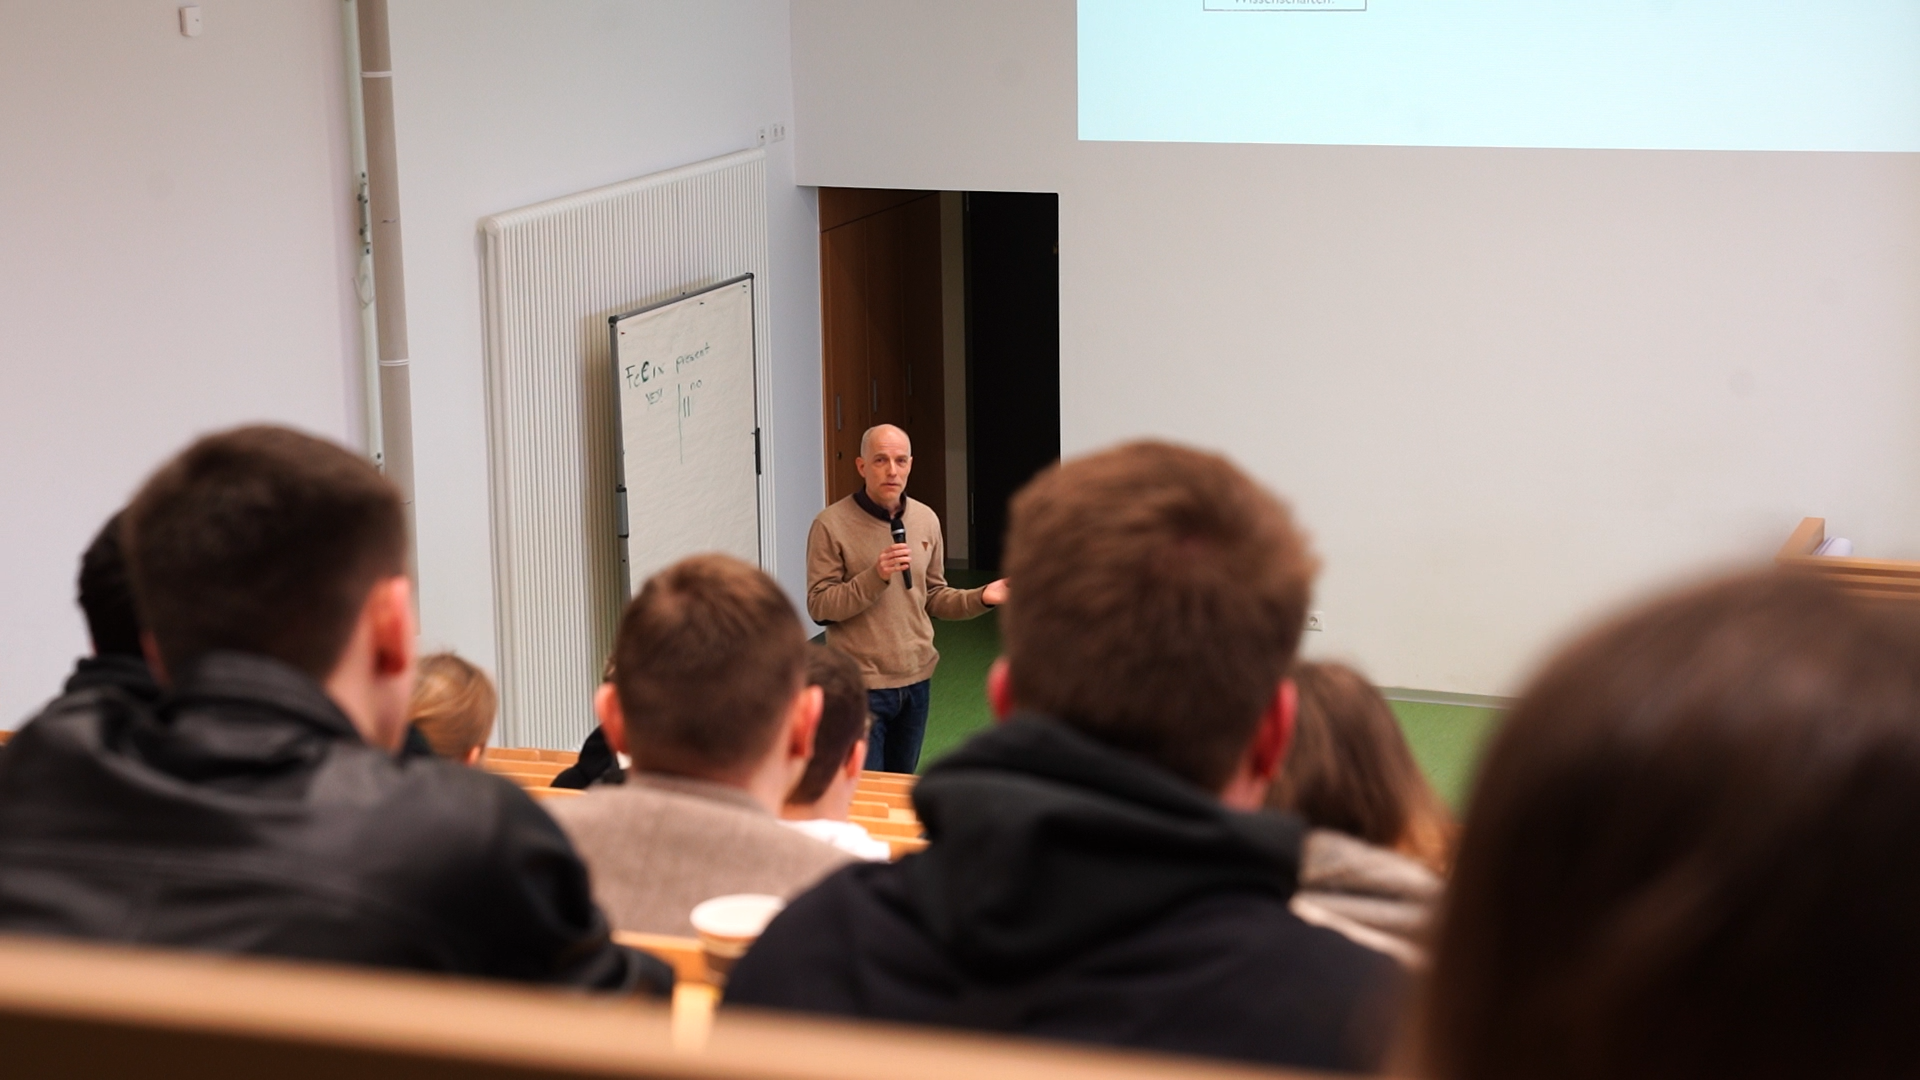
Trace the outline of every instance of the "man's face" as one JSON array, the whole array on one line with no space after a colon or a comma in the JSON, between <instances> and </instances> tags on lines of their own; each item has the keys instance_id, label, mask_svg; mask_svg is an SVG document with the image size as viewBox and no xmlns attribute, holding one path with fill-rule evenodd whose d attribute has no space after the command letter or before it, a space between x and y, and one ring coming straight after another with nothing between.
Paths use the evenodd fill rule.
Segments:
<instances>
[{"instance_id":1,"label":"man's face","mask_svg":"<svg viewBox=\"0 0 1920 1080\"><path fill-rule=\"evenodd\" d=\"M864 480L867 496L882 507L893 508L898 505L909 477L912 461L910 441L896 429L876 433L870 440L866 456L856 458L856 468Z\"/></svg>"}]
</instances>

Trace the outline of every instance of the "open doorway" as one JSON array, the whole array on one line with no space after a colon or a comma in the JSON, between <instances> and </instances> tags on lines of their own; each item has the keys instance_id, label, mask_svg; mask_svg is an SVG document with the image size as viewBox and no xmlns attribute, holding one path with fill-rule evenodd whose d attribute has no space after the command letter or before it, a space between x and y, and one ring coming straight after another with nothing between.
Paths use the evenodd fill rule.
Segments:
<instances>
[{"instance_id":1,"label":"open doorway","mask_svg":"<svg viewBox=\"0 0 1920 1080\"><path fill-rule=\"evenodd\" d=\"M825 460L828 502L850 495L860 483L853 465L861 433L875 423L896 423L913 437L915 461L909 493L941 515L949 568L993 573L999 570L1008 499L1027 479L1060 456L1057 195L823 188L818 192L821 231Z\"/></svg>"}]
</instances>

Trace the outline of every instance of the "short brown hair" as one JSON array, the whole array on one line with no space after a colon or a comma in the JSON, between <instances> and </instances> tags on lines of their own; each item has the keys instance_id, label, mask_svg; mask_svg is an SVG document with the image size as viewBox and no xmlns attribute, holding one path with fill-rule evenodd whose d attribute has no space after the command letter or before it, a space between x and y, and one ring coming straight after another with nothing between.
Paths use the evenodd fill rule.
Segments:
<instances>
[{"instance_id":1,"label":"short brown hair","mask_svg":"<svg viewBox=\"0 0 1920 1080\"><path fill-rule=\"evenodd\" d=\"M724 775L761 758L776 737L783 709L802 686L806 639L790 601L768 574L728 555L710 554L687 558L650 577L623 613L614 652L614 682L629 735L629 749L638 769L698 776Z\"/></svg>"},{"instance_id":2,"label":"short brown hair","mask_svg":"<svg viewBox=\"0 0 1920 1080\"><path fill-rule=\"evenodd\" d=\"M484 671L451 652L430 654L419 661L417 679L409 707L408 721L420 731L437 756L463 762L475 748L485 746L493 729L498 702L495 687Z\"/></svg>"},{"instance_id":3,"label":"short brown hair","mask_svg":"<svg viewBox=\"0 0 1920 1080\"><path fill-rule=\"evenodd\" d=\"M803 806L817 802L824 794L855 745L867 736L871 721L867 692L858 664L846 654L829 646L813 643L808 647L806 683L823 689L823 712L816 732L813 753L802 776L785 800L788 804Z\"/></svg>"},{"instance_id":4,"label":"short brown hair","mask_svg":"<svg viewBox=\"0 0 1920 1080\"><path fill-rule=\"evenodd\" d=\"M150 477L127 508L123 528L134 592L142 616L170 673L177 678L206 653L224 649L269 656L322 680L337 662L374 584L405 572L407 537L401 497L367 460L335 444L282 427L254 425L199 438Z\"/></svg>"},{"instance_id":5,"label":"short brown hair","mask_svg":"<svg viewBox=\"0 0 1920 1080\"><path fill-rule=\"evenodd\" d=\"M1386 699L1359 671L1339 663L1297 662L1290 671L1300 700L1294 732L1283 766L1268 792L1268 807L1296 812L1312 826L1342 832L1376 846L1400 851L1440 871L1445 869L1452 833L1450 816L1422 772Z\"/></svg>"},{"instance_id":6,"label":"short brown hair","mask_svg":"<svg viewBox=\"0 0 1920 1080\"><path fill-rule=\"evenodd\" d=\"M1038 475L1012 501L1004 567L1013 587L1000 617L1015 697L1023 706L1041 710L1109 745L1141 755L1210 792L1221 788L1244 753L1298 646L1316 563L1282 504L1223 457L1165 443L1137 442L1065 463Z\"/></svg>"},{"instance_id":7,"label":"short brown hair","mask_svg":"<svg viewBox=\"0 0 1920 1080\"><path fill-rule=\"evenodd\" d=\"M1527 689L1489 751L1467 817L1421 1024L1425 1075L1438 1078L1895 1076L1911 1073L1920 1043L1912 1019L1920 1007L1920 722L1920 622L1911 614L1852 598L1816 580L1763 572L1669 596L1600 628L1558 655Z\"/></svg>"},{"instance_id":8,"label":"short brown hair","mask_svg":"<svg viewBox=\"0 0 1920 1080\"><path fill-rule=\"evenodd\" d=\"M141 625L130 583L122 539L123 511L118 511L103 525L83 555L77 583L77 598L86 620L94 650L99 655L142 656Z\"/></svg>"}]
</instances>

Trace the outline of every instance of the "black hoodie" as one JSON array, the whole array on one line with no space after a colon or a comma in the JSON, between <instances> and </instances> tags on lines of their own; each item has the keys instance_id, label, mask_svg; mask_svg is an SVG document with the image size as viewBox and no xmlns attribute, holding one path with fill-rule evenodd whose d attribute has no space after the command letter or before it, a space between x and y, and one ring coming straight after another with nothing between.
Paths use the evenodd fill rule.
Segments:
<instances>
[{"instance_id":1,"label":"black hoodie","mask_svg":"<svg viewBox=\"0 0 1920 1080\"><path fill-rule=\"evenodd\" d=\"M1031 713L979 736L929 770L913 797L931 843L926 851L892 864L855 864L798 898L774 921L729 979L727 1002L955 1026L1325 1069L1368 1070L1382 1063L1403 984L1398 964L1291 914L1303 824L1289 815L1235 812L1163 769Z\"/></svg>"}]
</instances>

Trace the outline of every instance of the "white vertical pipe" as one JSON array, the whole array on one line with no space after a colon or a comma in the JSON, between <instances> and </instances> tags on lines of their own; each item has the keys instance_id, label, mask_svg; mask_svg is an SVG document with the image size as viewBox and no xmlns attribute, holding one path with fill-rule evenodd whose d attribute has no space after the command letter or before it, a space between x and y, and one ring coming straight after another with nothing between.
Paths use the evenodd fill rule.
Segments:
<instances>
[{"instance_id":1,"label":"white vertical pipe","mask_svg":"<svg viewBox=\"0 0 1920 1080\"><path fill-rule=\"evenodd\" d=\"M383 469L402 494L410 535L414 526L414 485L411 423L409 358L393 105L393 77L386 0L356 0L359 85L366 161L367 192L376 315L375 325L379 360L379 393ZM409 547L410 572L418 578L413 545Z\"/></svg>"},{"instance_id":2,"label":"white vertical pipe","mask_svg":"<svg viewBox=\"0 0 1920 1080\"><path fill-rule=\"evenodd\" d=\"M368 182L358 25L357 0L343 0L344 39L348 79L350 142L353 188L359 224L355 287L360 306L364 442L367 454L376 465L384 469L378 335L373 273L371 219L368 200Z\"/></svg>"}]
</instances>

